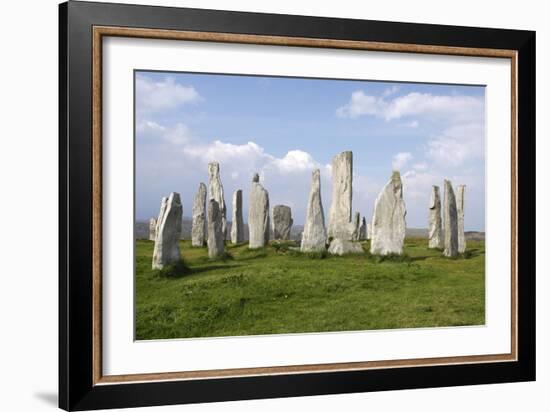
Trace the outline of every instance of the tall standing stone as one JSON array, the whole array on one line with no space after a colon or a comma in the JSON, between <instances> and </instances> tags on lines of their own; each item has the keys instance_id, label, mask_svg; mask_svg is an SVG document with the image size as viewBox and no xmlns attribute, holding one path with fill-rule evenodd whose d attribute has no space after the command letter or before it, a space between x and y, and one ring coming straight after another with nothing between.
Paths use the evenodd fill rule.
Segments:
<instances>
[{"instance_id":1,"label":"tall standing stone","mask_svg":"<svg viewBox=\"0 0 550 412\"><path fill-rule=\"evenodd\" d=\"M162 197L161 199L161 203L160 207L159 214L156 220L155 231L155 239L156 241L156 237L160 230L160 226L162 218L165 212L168 200L168 197Z\"/></svg>"},{"instance_id":2,"label":"tall standing stone","mask_svg":"<svg viewBox=\"0 0 550 412\"><path fill-rule=\"evenodd\" d=\"M366 234L367 240L371 240L372 238L372 223L367 223L367 229Z\"/></svg>"},{"instance_id":3,"label":"tall standing stone","mask_svg":"<svg viewBox=\"0 0 550 412\"><path fill-rule=\"evenodd\" d=\"M376 255L403 254L403 247L406 231L406 209L403 197L403 192L402 183L399 171L394 171L390 180L384 187L376 199L374 209L372 224L372 236L370 248L371 253Z\"/></svg>"},{"instance_id":4,"label":"tall standing stone","mask_svg":"<svg viewBox=\"0 0 550 412\"><path fill-rule=\"evenodd\" d=\"M192 214L192 231L191 235L192 239L192 246L197 247L203 247L206 241L206 200L207 192L206 185L201 182L194 199Z\"/></svg>"},{"instance_id":5,"label":"tall standing stone","mask_svg":"<svg viewBox=\"0 0 550 412\"><path fill-rule=\"evenodd\" d=\"M208 163L209 187L209 199L213 199L217 201L219 206L220 211L222 218L222 226L223 236L225 240L227 232L226 210L226 206L224 198L224 192L220 177L219 163L215 162Z\"/></svg>"},{"instance_id":6,"label":"tall standing stone","mask_svg":"<svg viewBox=\"0 0 550 412\"><path fill-rule=\"evenodd\" d=\"M277 205L273 207L272 214L272 223L273 235L274 239L283 240L289 240L293 221L291 213L291 207L284 205Z\"/></svg>"},{"instance_id":7,"label":"tall standing stone","mask_svg":"<svg viewBox=\"0 0 550 412\"><path fill-rule=\"evenodd\" d=\"M244 241L244 228L242 210L242 190L238 189L233 193L232 204L232 214L231 237L231 242L234 244L240 243Z\"/></svg>"},{"instance_id":8,"label":"tall standing stone","mask_svg":"<svg viewBox=\"0 0 550 412\"><path fill-rule=\"evenodd\" d=\"M441 213L441 203L439 186L433 185L432 189L429 207L429 218L428 237L429 241L428 244L428 248L432 249L437 248L443 248L442 222Z\"/></svg>"},{"instance_id":9,"label":"tall standing stone","mask_svg":"<svg viewBox=\"0 0 550 412\"><path fill-rule=\"evenodd\" d=\"M150 240L154 241L156 237L156 220L155 218L151 218L149 224L149 240Z\"/></svg>"},{"instance_id":10,"label":"tall standing stone","mask_svg":"<svg viewBox=\"0 0 550 412\"><path fill-rule=\"evenodd\" d=\"M264 247L268 243L270 234L269 213L269 196L267 191L259 182L259 175L256 173L253 178L249 201L249 213L248 217L249 237L249 249Z\"/></svg>"},{"instance_id":11,"label":"tall standing stone","mask_svg":"<svg viewBox=\"0 0 550 412\"><path fill-rule=\"evenodd\" d=\"M353 155L351 151L346 151L335 156L332 160L332 199L329 214L328 238L339 238L347 240L352 239L353 231L355 227L352 221L352 182L353 160Z\"/></svg>"},{"instance_id":12,"label":"tall standing stone","mask_svg":"<svg viewBox=\"0 0 550 412\"><path fill-rule=\"evenodd\" d=\"M324 214L321 197L320 176L320 172L318 168L312 172L312 182L306 214L306 219L302 235L301 244L301 252L326 251L326 246L327 236L325 227Z\"/></svg>"},{"instance_id":13,"label":"tall standing stone","mask_svg":"<svg viewBox=\"0 0 550 412\"><path fill-rule=\"evenodd\" d=\"M367 226L366 219L364 216L361 221L361 224L359 228L359 240L362 241L366 240L367 238Z\"/></svg>"},{"instance_id":14,"label":"tall standing stone","mask_svg":"<svg viewBox=\"0 0 550 412\"><path fill-rule=\"evenodd\" d=\"M163 207L161 205L162 216L159 216L158 228L156 236L153 254L152 269L161 269L168 264L179 261L180 257L179 240L181 235L182 219L182 206L179 193L172 192L169 196Z\"/></svg>"},{"instance_id":15,"label":"tall standing stone","mask_svg":"<svg viewBox=\"0 0 550 412\"><path fill-rule=\"evenodd\" d=\"M458 241L458 253L464 253L466 249L466 242L464 228L464 199L465 185L459 185L457 188L457 194L456 198L457 206L457 219Z\"/></svg>"},{"instance_id":16,"label":"tall standing stone","mask_svg":"<svg viewBox=\"0 0 550 412\"><path fill-rule=\"evenodd\" d=\"M355 212L354 218L352 222L353 224L353 229L352 233L351 240L356 241L360 240L360 225L361 221L360 214L359 212Z\"/></svg>"},{"instance_id":17,"label":"tall standing stone","mask_svg":"<svg viewBox=\"0 0 550 412\"><path fill-rule=\"evenodd\" d=\"M445 248L443 254L448 257L456 257L458 254L458 234L457 211L455 195L450 181L446 180L444 182L444 244Z\"/></svg>"},{"instance_id":18,"label":"tall standing stone","mask_svg":"<svg viewBox=\"0 0 550 412\"><path fill-rule=\"evenodd\" d=\"M213 199L210 199L208 207L208 239L207 243L208 247L208 254L210 258L218 257L224 255L224 243L223 228L222 215L217 201Z\"/></svg>"}]
</instances>

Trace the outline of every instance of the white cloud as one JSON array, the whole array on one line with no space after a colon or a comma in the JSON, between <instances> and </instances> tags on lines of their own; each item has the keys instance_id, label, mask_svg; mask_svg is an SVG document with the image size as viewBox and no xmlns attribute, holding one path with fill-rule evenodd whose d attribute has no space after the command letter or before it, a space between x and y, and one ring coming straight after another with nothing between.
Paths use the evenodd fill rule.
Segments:
<instances>
[{"instance_id":1,"label":"white cloud","mask_svg":"<svg viewBox=\"0 0 550 412\"><path fill-rule=\"evenodd\" d=\"M151 142L162 141L176 145L182 145L191 141L193 137L189 128L184 123L178 123L170 127L163 126L153 121L145 120L136 125L136 138L143 142L149 141Z\"/></svg>"},{"instance_id":2,"label":"white cloud","mask_svg":"<svg viewBox=\"0 0 550 412\"><path fill-rule=\"evenodd\" d=\"M282 158L275 158L265 166L269 169L273 167L277 169L282 173L286 174L305 171L311 171L316 168L321 168L321 165L315 161L313 157L307 152L300 150L291 150Z\"/></svg>"},{"instance_id":3,"label":"white cloud","mask_svg":"<svg viewBox=\"0 0 550 412\"><path fill-rule=\"evenodd\" d=\"M432 139L428 143L428 148L427 157L439 164L454 167L460 166L470 159L475 159L483 157L484 153L484 129L482 124L478 123L471 123L469 124L463 124L452 126L443 131L440 135Z\"/></svg>"},{"instance_id":4,"label":"white cloud","mask_svg":"<svg viewBox=\"0 0 550 412\"><path fill-rule=\"evenodd\" d=\"M414 120L403 124L404 127L411 128L418 128L419 126L419 122L416 120Z\"/></svg>"},{"instance_id":5,"label":"white cloud","mask_svg":"<svg viewBox=\"0 0 550 412\"><path fill-rule=\"evenodd\" d=\"M349 102L336 110L337 116L344 118L356 118L361 116L370 115L389 121L409 116L427 115L434 119L452 120L454 122L470 121L474 119L479 119L483 114L484 99L478 97L459 95L435 95L428 93L422 93L414 92L392 98L388 98L396 92L386 91L379 96L365 94L361 89L352 93ZM409 123L409 127L418 127L418 122L413 121Z\"/></svg>"},{"instance_id":6,"label":"white cloud","mask_svg":"<svg viewBox=\"0 0 550 412\"><path fill-rule=\"evenodd\" d=\"M263 163L267 160L273 158L264 152L264 149L255 143L250 141L245 144L240 144L225 143L219 140L214 141L206 144L196 144L192 146L185 146L182 150L183 153L192 158L199 159L204 163L215 161L222 163L227 162L233 163L237 162L252 169L256 164Z\"/></svg>"},{"instance_id":7,"label":"white cloud","mask_svg":"<svg viewBox=\"0 0 550 412\"><path fill-rule=\"evenodd\" d=\"M379 117L383 117L383 113L387 106L387 103L383 97L378 97L370 95L366 95L363 91L359 90L352 93L350 100L347 104L337 109L336 113L338 117L345 118L351 118L353 119L365 115L371 115Z\"/></svg>"},{"instance_id":8,"label":"white cloud","mask_svg":"<svg viewBox=\"0 0 550 412\"><path fill-rule=\"evenodd\" d=\"M393 85L393 86L387 89L382 93L382 97L388 97L392 95L397 93L400 89L397 85Z\"/></svg>"},{"instance_id":9,"label":"white cloud","mask_svg":"<svg viewBox=\"0 0 550 412\"><path fill-rule=\"evenodd\" d=\"M176 108L184 104L199 102L202 98L193 86L186 86L176 83L173 77L166 77L161 81L156 81L144 75L136 75L136 106L138 111L147 112L158 112Z\"/></svg>"},{"instance_id":10,"label":"white cloud","mask_svg":"<svg viewBox=\"0 0 550 412\"><path fill-rule=\"evenodd\" d=\"M415 170L423 171L427 169L428 169L428 164L424 162L419 162L421 163L417 163L412 166Z\"/></svg>"},{"instance_id":11,"label":"white cloud","mask_svg":"<svg viewBox=\"0 0 550 412\"><path fill-rule=\"evenodd\" d=\"M399 170L403 169L410 160L412 160L413 156L411 153L407 152L401 152L394 155L392 162L392 168L395 170Z\"/></svg>"}]
</instances>

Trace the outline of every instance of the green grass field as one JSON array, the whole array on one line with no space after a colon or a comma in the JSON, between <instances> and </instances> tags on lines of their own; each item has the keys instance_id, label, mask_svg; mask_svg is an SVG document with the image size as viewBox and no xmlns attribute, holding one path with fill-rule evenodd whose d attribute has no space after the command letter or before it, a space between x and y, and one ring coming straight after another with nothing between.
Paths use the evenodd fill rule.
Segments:
<instances>
[{"instance_id":1,"label":"green grass field","mask_svg":"<svg viewBox=\"0 0 550 412\"><path fill-rule=\"evenodd\" d=\"M138 239L136 246L136 334L137 340L156 339L361 330L470 325L484 324L485 291L484 282L485 253L483 241L469 241L465 256L455 259L443 258L441 252L427 249L427 241L423 239L406 239L405 257L382 260L369 254L340 257L334 256L304 255L288 249L287 244L271 244L267 248L251 251L246 244L233 246L227 243L228 258L214 261L208 260L206 248L191 248L190 241L181 241L181 250L185 265L166 273L150 270L154 242ZM363 246L368 251L368 242Z\"/></svg>"}]
</instances>

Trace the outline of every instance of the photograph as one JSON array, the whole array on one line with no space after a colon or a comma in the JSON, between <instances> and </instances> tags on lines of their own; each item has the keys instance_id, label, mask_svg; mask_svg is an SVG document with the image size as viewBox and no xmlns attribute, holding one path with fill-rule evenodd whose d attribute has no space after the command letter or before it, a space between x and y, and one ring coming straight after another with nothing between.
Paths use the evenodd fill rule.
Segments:
<instances>
[{"instance_id":1,"label":"photograph","mask_svg":"<svg viewBox=\"0 0 550 412\"><path fill-rule=\"evenodd\" d=\"M336 2L326 11L301 7L261 8L218 5L138 4L70 1L59 5L56 49L49 52L58 61L57 116L37 92L41 110L58 130L57 158L21 139L29 181L23 185L13 178L21 193L13 204L34 209L5 216L35 216L43 202L36 157L57 164L58 281L54 291L58 299L56 328L34 318L42 312L31 311L22 341L35 342L36 326L56 332L57 362L59 408L66 410L92 410L211 403L215 409L227 401L280 410L283 401L296 410L350 408L344 400L362 396L376 409L444 404L452 391L460 401L450 406L462 410L486 406L515 410L542 393L538 383L511 385L538 379L537 313L545 300L537 299L536 142L537 85L537 45L542 22L530 25L522 8L502 14L488 7L436 11L437 7L388 7L377 3L348 9ZM10 122L14 128L32 126L32 136L43 142L45 120L29 121L29 112ZM25 72L42 49L31 42L16 69ZM6 233L22 235L26 259L10 259L26 268L29 232L17 227ZM34 74L25 78L46 87L56 84ZM10 99L14 106L29 107L25 99ZM29 290L29 276L10 277L20 279ZM43 284L32 292L45 297ZM36 202L25 203L30 189ZM35 358L46 351L28 350Z\"/></svg>"},{"instance_id":2,"label":"photograph","mask_svg":"<svg viewBox=\"0 0 550 412\"><path fill-rule=\"evenodd\" d=\"M148 340L403 329L485 326L485 306L486 86L474 84L446 84L409 82L141 70L134 69L134 198L135 340Z\"/></svg>"}]
</instances>

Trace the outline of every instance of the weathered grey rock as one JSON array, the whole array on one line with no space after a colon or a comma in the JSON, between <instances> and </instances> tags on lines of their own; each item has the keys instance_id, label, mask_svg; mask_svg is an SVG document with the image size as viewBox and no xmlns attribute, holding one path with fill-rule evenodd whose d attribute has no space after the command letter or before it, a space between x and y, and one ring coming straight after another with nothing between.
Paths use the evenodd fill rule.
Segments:
<instances>
[{"instance_id":1,"label":"weathered grey rock","mask_svg":"<svg viewBox=\"0 0 550 412\"><path fill-rule=\"evenodd\" d=\"M269 213L269 196L267 191L259 182L259 175L255 174L252 181L252 185L249 200L249 213L248 217L249 237L249 249L264 247L268 243L270 234Z\"/></svg>"},{"instance_id":2,"label":"weathered grey rock","mask_svg":"<svg viewBox=\"0 0 550 412\"><path fill-rule=\"evenodd\" d=\"M222 218L222 228L224 239L226 238L227 230L226 210L226 206L224 198L224 193L223 186L221 182L220 174L219 163L215 162L208 163L209 187L209 199L213 199L217 201L219 206L220 211Z\"/></svg>"},{"instance_id":3,"label":"weathered grey rock","mask_svg":"<svg viewBox=\"0 0 550 412\"><path fill-rule=\"evenodd\" d=\"M154 241L156 237L156 220L155 218L151 218L149 224L149 240L150 240Z\"/></svg>"},{"instance_id":4,"label":"weathered grey rock","mask_svg":"<svg viewBox=\"0 0 550 412\"><path fill-rule=\"evenodd\" d=\"M206 200L207 192L206 185L201 182L194 199L192 214L192 231L191 235L192 241L192 246L197 247L204 247L207 238L206 233Z\"/></svg>"},{"instance_id":5,"label":"weathered grey rock","mask_svg":"<svg viewBox=\"0 0 550 412\"><path fill-rule=\"evenodd\" d=\"M361 221L361 224L359 228L359 240L362 241L366 240L367 238L367 226L366 219L364 216Z\"/></svg>"},{"instance_id":6,"label":"weathered grey rock","mask_svg":"<svg viewBox=\"0 0 550 412\"><path fill-rule=\"evenodd\" d=\"M163 198L161 205L162 216L159 216L153 254L152 269L162 269L168 264L179 261L181 257L180 258L179 240L181 235L182 219L182 206L179 193L172 192L167 199Z\"/></svg>"},{"instance_id":7,"label":"weathered grey rock","mask_svg":"<svg viewBox=\"0 0 550 412\"><path fill-rule=\"evenodd\" d=\"M208 257L213 258L224 255L224 245L223 226L221 210L217 201L211 198L208 205Z\"/></svg>"},{"instance_id":8,"label":"weathered grey rock","mask_svg":"<svg viewBox=\"0 0 550 412\"><path fill-rule=\"evenodd\" d=\"M159 214L156 220L155 233L155 240L158 233L159 233L161 221L166 209L166 206L168 201L168 197L162 197L161 199L161 203L160 207Z\"/></svg>"},{"instance_id":9,"label":"weathered grey rock","mask_svg":"<svg viewBox=\"0 0 550 412\"><path fill-rule=\"evenodd\" d=\"M322 251L326 251L326 243L327 237L324 218L324 214L321 197L320 176L320 172L318 168L312 172L312 182L306 214L306 219L302 235L300 250L303 252Z\"/></svg>"},{"instance_id":10,"label":"weathered grey rock","mask_svg":"<svg viewBox=\"0 0 550 412\"><path fill-rule=\"evenodd\" d=\"M464 228L464 199L465 185L459 185L457 188L456 202L457 204L457 219L458 241L458 253L464 253L466 250L466 242Z\"/></svg>"},{"instance_id":11,"label":"weathered grey rock","mask_svg":"<svg viewBox=\"0 0 550 412\"><path fill-rule=\"evenodd\" d=\"M234 244L240 243L244 241L244 228L242 210L242 190L238 189L233 193L232 204L232 213L231 236L231 242Z\"/></svg>"},{"instance_id":12,"label":"weathered grey rock","mask_svg":"<svg viewBox=\"0 0 550 412\"><path fill-rule=\"evenodd\" d=\"M454 257L458 255L458 236L457 213L456 201L454 191L451 182L445 179L444 184L444 246L445 248L443 254L448 257Z\"/></svg>"},{"instance_id":13,"label":"weathered grey rock","mask_svg":"<svg viewBox=\"0 0 550 412\"><path fill-rule=\"evenodd\" d=\"M273 235L274 239L283 240L289 240L293 221L291 214L291 207L284 205L277 205L273 207L272 214L272 223Z\"/></svg>"},{"instance_id":14,"label":"weathered grey rock","mask_svg":"<svg viewBox=\"0 0 550 412\"><path fill-rule=\"evenodd\" d=\"M353 228L351 236L351 240L356 241L360 240L360 225L361 221L360 214L359 212L355 212L354 218L352 222L353 224Z\"/></svg>"},{"instance_id":15,"label":"weathered grey rock","mask_svg":"<svg viewBox=\"0 0 550 412\"><path fill-rule=\"evenodd\" d=\"M371 240L372 238L372 225L371 223L367 223L367 230L366 232L367 240Z\"/></svg>"},{"instance_id":16,"label":"weathered grey rock","mask_svg":"<svg viewBox=\"0 0 550 412\"><path fill-rule=\"evenodd\" d=\"M359 254L364 253L364 251L360 243L347 240L339 238L336 238L332 240L328 249L328 253L335 255L355 254Z\"/></svg>"},{"instance_id":17,"label":"weathered grey rock","mask_svg":"<svg viewBox=\"0 0 550 412\"><path fill-rule=\"evenodd\" d=\"M375 202L372 224L372 236L370 249L371 253L377 255L402 254L406 228L406 209L403 197L403 192L401 179L399 171L394 171L390 180L384 187Z\"/></svg>"},{"instance_id":18,"label":"weathered grey rock","mask_svg":"<svg viewBox=\"0 0 550 412\"><path fill-rule=\"evenodd\" d=\"M443 248L444 245L442 231L441 204L439 186L433 185L432 189L429 208L428 243L428 248L432 249L437 248Z\"/></svg>"},{"instance_id":19,"label":"weathered grey rock","mask_svg":"<svg viewBox=\"0 0 550 412\"><path fill-rule=\"evenodd\" d=\"M335 156L332 160L332 197L331 206L329 212L328 238L340 238L348 240L352 239L353 233L355 226L351 220L352 216L352 183L353 161L353 156L351 151L346 151Z\"/></svg>"}]
</instances>

